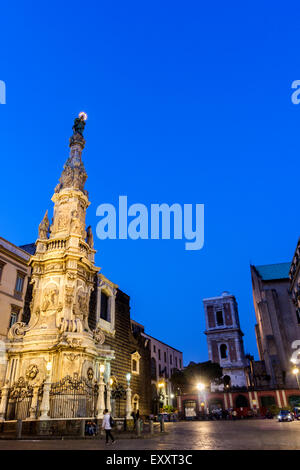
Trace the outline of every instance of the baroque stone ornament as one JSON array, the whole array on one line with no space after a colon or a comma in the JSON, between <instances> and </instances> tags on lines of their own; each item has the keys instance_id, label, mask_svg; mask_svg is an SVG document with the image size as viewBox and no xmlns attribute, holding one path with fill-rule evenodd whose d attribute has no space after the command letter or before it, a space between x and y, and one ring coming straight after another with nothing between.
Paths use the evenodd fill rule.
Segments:
<instances>
[{"instance_id":1,"label":"baroque stone ornament","mask_svg":"<svg viewBox=\"0 0 300 470\"><path fill-rule=\"evenodd\" d=\"M99 324L98 324L93 332L93 337L96 343L100 344L100 345L104 344L105 340L105 336Z\"/></svg>"},{"instance_id":2,"label":"baroque stone ornament","mask_svg":"<svg viewBox=\"0 0 300 470\"><path fill-rule=\"evenodd\" d=\"M25 375L27 379L27 380L31 380L36 379L34 378L38 375L39 371L39 370L37 366L38 365L32 364L27 368Z\"/></svg>"},{"instance_id":3,"label":"baroque stone ornament","mask_svg":"<svg viewBox=\"0 0 300 470\"><path fill-rule=\"evenodd\" d=\"M94 372L92 368L90 366L87 371L87 377L89 381L92 381L94 376Z\"/></svg>"},{"instance_id":4,"label":"baroque stone ornament","mask_svg":"<svg viewBox=\"0 0 300 470\"><path fill-rule=\"evenodd\" d=\"M82 340L78 338L66 337L66 341L71 348L73 348L80 347L82 342Z\"/></svg>"},{"instance_id":5,"label":"baroque stone ornament","mask_svg":"<svg viewBox=\"0 0 300 470\"><path fill-rule=\"evenodd\" d=\"M71 354L66 354L65 357L71 362L72 362L80 357L80 354L79 354L69 353Z\"/></svg>"},{"instance_id":6,"label":"baroque stone ornament","mask_svg":"<svg viewBox=\"0 0 300 470\"><path fill-rule=\"evenodd\" d=\"M45 214L43 219L39 225L39 238L42 239L46 239L48 238L49 228L48 209Z\"/></svg>"},{"instance_id":7,"label":"baroque stone ornament","mask_svg":"<svg viewBox=\"0 0 300 470\"><path fill-rule=\"evenodd\" d=\"M19 339L25 335L26 331L30 330L29 329L29 327L26 323L22 322L17 322L13 324L8 333L8 339L12 340L17 339Z\"/></svg>"}]
</instances>

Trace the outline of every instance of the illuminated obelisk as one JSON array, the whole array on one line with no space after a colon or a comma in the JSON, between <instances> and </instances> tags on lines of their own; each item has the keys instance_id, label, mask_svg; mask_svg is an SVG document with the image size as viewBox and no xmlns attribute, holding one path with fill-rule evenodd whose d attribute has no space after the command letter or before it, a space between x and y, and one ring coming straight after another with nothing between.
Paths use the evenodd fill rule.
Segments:
<instances>
[{"instance_id":1,"label":"illuminated obelisk","mask_svg":"<svg viewBox=\"0 0 300 470\"><path fill-rule=\"evenodd\" d=\"M113 357L113 352L105 344L105 337L99 325L91 332L88 322L90 295L94 285L95 276L99 270L94 263L93 238L90 227L86 231L85 216L89 204L88 193L84 188L87 176L81 157L85 144L83 133L87 116L81 112L73 124L73 134L70 139L70 155L66 162L52 199L54 206L53 220L50 228L47 212L39 227L39 237L36 242L36 253L31 258L33 294L31 305L31 316L29 324L15 323L9 332L8 363L5 386L9 387L21 378L33 385L56 382L68 376L78 378L83 377L92 383L96 380L103 390L103 370ZM103 395L98 402L103 403Z\"/></svg>"}]
</instances>

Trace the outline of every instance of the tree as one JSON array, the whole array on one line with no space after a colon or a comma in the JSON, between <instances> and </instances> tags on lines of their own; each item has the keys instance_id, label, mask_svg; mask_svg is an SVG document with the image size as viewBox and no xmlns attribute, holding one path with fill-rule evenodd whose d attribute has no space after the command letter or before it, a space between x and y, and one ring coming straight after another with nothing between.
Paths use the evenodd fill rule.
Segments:
<instances>
[{"instance_id":1,"label":"tree","mask_svg":"<svg viewBox=\"0 0 300 470\"><path fill-rule=\"evenodd\" d=\"M212 381L220 380L223 374L222 369L218 363L214 363L210 361L205 362L201 363L190 362L189 365L182 370L175 370L170 379L175 389L180 389L181 392L186 392L190 391L196 387L197 383L201 382L208 386Z\"/></svg>"}]
</instances>

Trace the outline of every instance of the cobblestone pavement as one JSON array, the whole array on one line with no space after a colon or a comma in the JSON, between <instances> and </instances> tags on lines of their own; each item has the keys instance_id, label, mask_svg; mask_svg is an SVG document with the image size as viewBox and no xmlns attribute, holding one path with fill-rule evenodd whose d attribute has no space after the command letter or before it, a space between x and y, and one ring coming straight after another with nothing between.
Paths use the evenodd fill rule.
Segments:
<instances>
[{"instance_id":1,"label":"cobblestone pavement","mask_svg":"<svg viewBox=\"0 0 300 470\"><path fill-rule=\"evenodd\" d=\"M106 446L104 440L54 440L0 441L0 450L11 449L31 449L84 450L97 450L101 449L112 450L180 450L253 450L275 450L300 449L300 421L281 423L274 420L224 421L190 422L166 423L167 434L156 436L151 439L120 439L114 445Z\"/></svg>"}]
</instances>

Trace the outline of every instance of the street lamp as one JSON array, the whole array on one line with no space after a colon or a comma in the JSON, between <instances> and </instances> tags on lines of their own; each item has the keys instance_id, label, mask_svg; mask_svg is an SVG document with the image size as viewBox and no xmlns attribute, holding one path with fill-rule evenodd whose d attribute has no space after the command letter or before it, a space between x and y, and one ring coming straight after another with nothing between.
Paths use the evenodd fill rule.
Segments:
<instances>
[{"instance_id":1,"label":"street lamp","mask_svg":"<svg viewBox=\"0 0 300 470\"><path fill-rule=\"evenodd\" d=\"M127 373L126 376L127 383L126 396L126 419L130 419L132 418L131 413L132 415L132 411L131 394L130 382L131 378L131 373Z\"/></svg>"},{"instance_id":2,"label":"street lamp","mask_svg":"<svg viewBox=\"0 0 300 470\"><path fill-rule=\"evenodd\" d=\"M300 389L299 379L298 377L299 371L298 367L294 366L294 369L293 367L292 371L295 376L297 381L298 387Z\"/></svg>"},{"instance_id":3,"label":"street lamp","mask_svg":"<svg viewBox=\"0 0 300 470\"><path fill-rule=\"evenodd\" d=\"M205 384L201 383L198 383L197 386L198 391L203 391L205 388Z\"/></svg>"},{"instance_id":4,"label":"street lamp","mask_svg":"<svg viewBox=\"0 0 300 470\"><path fill-rule=\"evenodd\" d=\"M201 409L205 410L204 409L205 405L205 396L204 392L205 388L205 384L200 382L197 384L198 394L198 402L199 414Z\"/></svg>"},{"instance_id":5,"label":"street lamp","mask_svg":"<svg viewBox=\"0 0 300 470\"><path fill-rule=\"evenodd\" d=\"M105 366L106 365L102 364L100 366L100 373L103 374L105 370Z\"/></svg>"}]
</instances>

